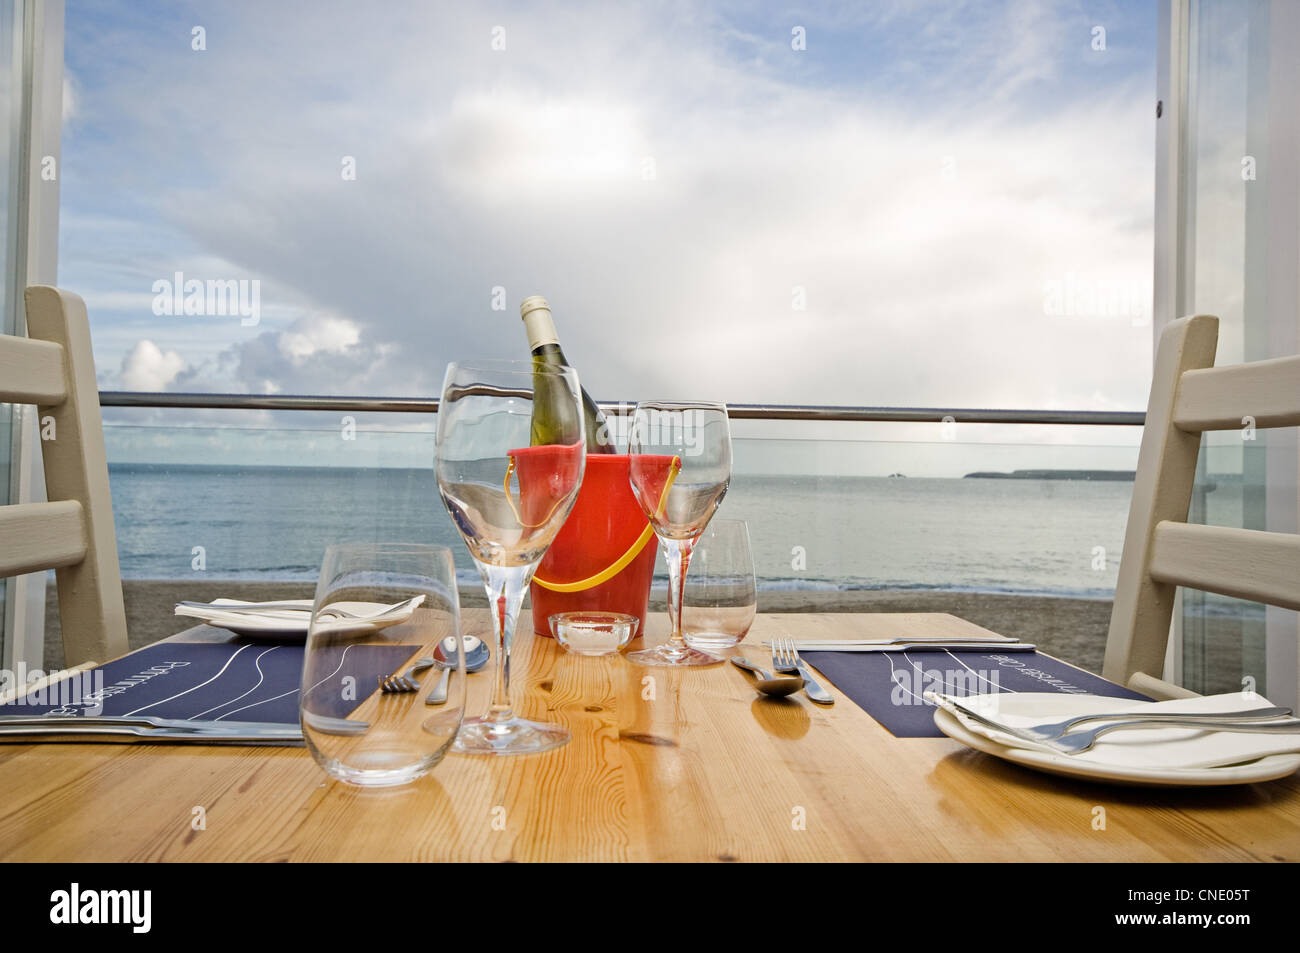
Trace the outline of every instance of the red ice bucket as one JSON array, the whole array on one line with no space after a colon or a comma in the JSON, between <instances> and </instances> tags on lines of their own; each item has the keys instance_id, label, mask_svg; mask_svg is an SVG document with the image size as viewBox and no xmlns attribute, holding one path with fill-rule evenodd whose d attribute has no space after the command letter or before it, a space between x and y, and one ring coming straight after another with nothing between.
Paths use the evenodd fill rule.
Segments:
<instances>
[{"instance_id":1,"label":"red ice bucket","mask_svg":"<svg viewBox=\"0 0 1300 953\"><path fill-rule=\"evenodd\" d=\"M630 455L623 454L588 454L585 473L575 506L541 562L530 586L534 632L550 638L548 619L554 614L572 611L608 611L636 616L639 621L634 638L642 635L658 542L632 491L629 480Z\"/></svg>"}]
</instances>

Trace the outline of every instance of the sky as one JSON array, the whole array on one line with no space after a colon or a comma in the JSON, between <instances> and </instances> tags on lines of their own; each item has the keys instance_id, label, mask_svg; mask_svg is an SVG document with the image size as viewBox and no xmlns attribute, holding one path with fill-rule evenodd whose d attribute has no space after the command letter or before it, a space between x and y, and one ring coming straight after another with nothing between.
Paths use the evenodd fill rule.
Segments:
<instances>
[{"instance_id":1,"label":"sky","mask_svg":"<svg viewBox=\"0 0 1300 953\"><path fill-rule=\"evenodd\" d=\"M698 397L752 403L1141 410L1150 381L1154 186L1155 2L928 0L788 5L720 2L553 4L67 2L59 282L86 297L103 389L436 396L449 359L527 356L517 303L533 293L550 299L566 352L596 400ZM158 314L159 284L183 280L243 282L257 291L257 315ZM991 443L1136 443L1136 429L968 428L968 438ZM934 441L925 428L783 428L762 434ZM198 421L172 410L168 424ZM286 418L245 415L246 425Z\"/></svg>"}]
</instances>

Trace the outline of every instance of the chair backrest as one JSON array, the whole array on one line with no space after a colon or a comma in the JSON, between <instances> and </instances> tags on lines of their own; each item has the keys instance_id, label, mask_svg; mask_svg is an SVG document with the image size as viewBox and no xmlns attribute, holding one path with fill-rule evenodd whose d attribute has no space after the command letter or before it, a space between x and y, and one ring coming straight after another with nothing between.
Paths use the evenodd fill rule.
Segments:
<instances>
[{"instance_id":1,"label":"chair backrest","mask_svg":"<svg viewBox=\"0 0 1300 953\"><path fill-rule=\"evenodd\" d=\"M0 577L55 568L66 666L109 659L127 652L126 626L101 419L86 308L80 296L47 286L32 286L25 291L28 338L0 335L0 402L37 405L48 502L0 506Z\"/></svg>"},{"instance_id":2,"label":"chair backrest","mask_svg":"<svg viewBox=\"0 0 1300 953\"><path fill-rule=\"evenodd\" d=\"M1155 697L1179 697L1193 693L1161 679L1176 590L1179 585L1300 610L1300 535L1186 524L1203 431L1300 426L1300 356L1214 368L1219 319L1204 314L1172 321L1160 335L1103 667L1103 676Z\"/></svg>"}]
</instances>

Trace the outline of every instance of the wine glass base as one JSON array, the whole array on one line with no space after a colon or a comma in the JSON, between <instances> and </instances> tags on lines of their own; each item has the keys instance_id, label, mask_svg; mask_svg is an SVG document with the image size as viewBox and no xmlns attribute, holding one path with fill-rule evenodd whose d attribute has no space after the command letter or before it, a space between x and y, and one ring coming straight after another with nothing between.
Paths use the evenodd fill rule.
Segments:
<instances>
[{"instance_id":1,"label":"wine glass base","mask_svg":"<svg viewBox=\"0 0 1300 953\"><path fill-rule=\"evenodd\" d=\"M499 722L483 718L465 719L452 747L452 751L463 754L510 755L519 754L535 754L566 745L571 737L569 730L557 724L533 722L518 717Z\"/></svg>"},{"instance_id":2,"label":"wine glass base","mask_svg":"<svg viewBox=\"0 0 1300 953\"><path fill-rule=\"evenodd\" d=\"M669 642L648 649L626 654L626 658L637 664L652 666L702 666L721 663L721 658L684 645L676 647Z\"/></svg>"}]
</instances>

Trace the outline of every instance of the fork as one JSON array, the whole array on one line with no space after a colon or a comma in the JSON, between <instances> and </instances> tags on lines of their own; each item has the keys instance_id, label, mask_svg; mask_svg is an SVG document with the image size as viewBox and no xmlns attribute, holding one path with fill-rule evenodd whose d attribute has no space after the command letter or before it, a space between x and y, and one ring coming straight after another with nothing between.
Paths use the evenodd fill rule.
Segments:
<instances>
[{"instance_id":1,"label":"fork","mask_svg":"<svg viewBox=\"0 0 1300 953\"><path fill-rule=\"evenodd\" d=\"M1194 721L1203 721L1216 724L1227 721L1255 721L1284 718L1293 714L1290 708L1271 707L1228 712L1178 712L1170 711L1148 712L1126 712L1104 713L1079 716L1054 723L1023 726L1025 731L1045 741L1056 740L1072 732L1074 727L1085 722L1098 720L1113 721L1134 719L1151 722L1178 721L1185 724Z\"/></svg>"},{"instance_id":2,"label":"fork","mask_svg":"<svg viewBox=\"0 0 1300 953\"><path fill-rule=\"evenodd\" d=\"M1300 734L1300 719L1277 720L1251 723L1239 721L1235 722L1177 721L1166 719L1155 721L1142 718L1133 720L1109 723L1087 731L1075 733L1057 739L1040 742L1065 754L1077 754L1088 750L1094 746L1100 736L1113 730L1142 726L1182 726L1214 731L1290 734Z\"/></svg>"},{"instance_id":3,"label":"fork","mask_svg":"<svg viewBox=\"0 0 1300 953\"><path fill-rule=\"evenodd\" d=\"M792 638L781 638L771 640L771 649L774 671L781 673L801 675L805 680L804 690L811 701L826 705L834 705L834 698L812 676L807 666L801 659Z\"/></svg>"},{"instance_id":4,"label":"fork","mask_svg":"<svg viewBox=\"0 0 1300 953\"><path fill-rule=\"evenodd\" d=\"M1249 732L1256 731L1286 733L1300 731L1300 719L1295 719L1254 722L1214 720L1215 715L1200 716L1168 714L1161 718L1132 714L1131 720L1112 722L1094 729L1053 739L1031 734L1029 730L1004 724L965 705L953 697L927 691L926 698L943 707L955 709L977 723L1035 745L1048 748L1066 754L1078 754L1094 746L1099 736L1116 729L1138 726L1161 726L1199 728L1206 730Z\"/></svg>"},{"instance_id":5,"label":"fork","mask_svg":"<svg viewBox=\"0 0 1300 953\"><path fill-rule=\"evenodd\" d=\"M1138 721L1191 727L1201 725L1215 728L1227 722L1274 718L1291 714L1290 709L1270 708L1232 712L1114 712L1075 717L1058 723L1017 727L999 721L964 704L960 699L939 693L926 692L927 700L959 711L970 719L988 727L1030 742L1049 745L1068 734L1073 726L1091 720L1107 719L1128 724Z\"/></svg>"},{"instance_id":6,"label":"fork","mask_svg":"<svg viewBox=\"0 0 1300 953\"><path fill-rule=\"evenodd\" d=\"M435 660L431 657L425 657L418 660L403 674L396 672L386 676L378 676L379 689L385 694L417 692L420 684L412 678L415 674L428 668L435 664Z\"/></svg>"}]
</instances>

